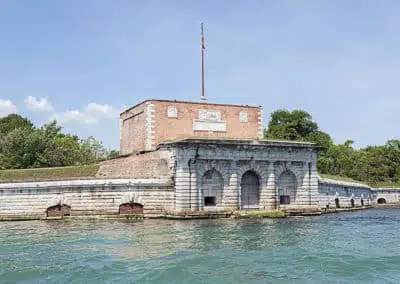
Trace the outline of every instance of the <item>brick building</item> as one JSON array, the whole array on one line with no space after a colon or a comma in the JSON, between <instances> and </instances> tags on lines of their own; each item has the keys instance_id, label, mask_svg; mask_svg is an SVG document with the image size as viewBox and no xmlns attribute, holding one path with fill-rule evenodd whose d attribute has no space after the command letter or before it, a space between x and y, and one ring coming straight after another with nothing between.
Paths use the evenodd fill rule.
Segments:
<instances>
[{"instance_id":1,"label":"brick building","mask_svg":"<svg viewBox=\"0 0 400 284\"><path fill-rule=\"evenodd\" d=\"M218 104L190 102L167 100L146 100L123 112L120 116L121 135L120 138L120 150L121 154L125 155L137 152L154 150L159 143L167 141L173 141L186 138L194 137L234 139L259 139L263 137L262 112L262 108L250 106Z\"/></svg>"},{"instance_id":2,"label":"brick building","mask_svg":"<svg viewBox=\"0 0 400 284\"><path fill-rule=\"evenodd\" d=\"M98 176L103 177L147 179L162 178L169 180L174 188L174 206L166 208L169 212L177 212L189 210L220 211L243 209L247 210L300 209L316 209L318 205L317 197L318 183L316 166L318 147L310 143L301 143L285 141L273 141L263 140L262 107L161 100L146 100L123 112L120 117L121 129L121 158L102 163ZM151 205L159 209L158 200L152 200ZM149 210L149 205L144 205L145 210Z\"/></svg>"}]
</instances>

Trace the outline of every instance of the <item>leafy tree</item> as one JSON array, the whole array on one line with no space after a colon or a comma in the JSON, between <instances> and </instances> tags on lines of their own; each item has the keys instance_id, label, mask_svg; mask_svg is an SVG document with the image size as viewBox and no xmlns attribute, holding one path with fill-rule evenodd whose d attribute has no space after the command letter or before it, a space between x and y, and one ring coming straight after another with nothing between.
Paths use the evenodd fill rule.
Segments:
<instances>
[{"instance_id":1,"label":"leafy tree","mask_svg":"<svg viewBox=\"0 0 400 284\"><path fill-rule=\"evenodd\" d=\"M39 128L35 128L30 121L17 115L11 115L4 119L0 120L0 127L4 134L0 138L0 169L34 168L37 167L55 167L88 164L94 163L111 157L111 155L118 156L118 151L111 152L104 147L101 143L92 137L85 139L80 139L76 136L62 133L62 127L58 125L56 121L45 124Z\"/></svg>"},{"instance_id":2,"label":"leafy tree","mask_svg":"<svg viewBox=\"0 0 400 284\"><path fill-rule=\"evenodd\" d=\"M306 112L302 110L294 110L291 112L287 110L277 110L271 114L271 119L268 125L268 128L266 132L266 137L269 138L281 139L292 140L303 140L308 136L318 131L318 125L312 119L311 115Z\"/></svg>"},{"instance_id":3,"label":"leafy tree","mask_svg":"<svg viewBox=\"0 0 400 284\"><path fill-rule=\"evenodd\" d=\"M23 118L23 117L17 114L11 114L5 117L1 118L0 119L0 137L4 137L6 135L11 131L18 128L28 128L32 129L33 128L33 124L27 118Z\"/></svg>"}]
</instances>

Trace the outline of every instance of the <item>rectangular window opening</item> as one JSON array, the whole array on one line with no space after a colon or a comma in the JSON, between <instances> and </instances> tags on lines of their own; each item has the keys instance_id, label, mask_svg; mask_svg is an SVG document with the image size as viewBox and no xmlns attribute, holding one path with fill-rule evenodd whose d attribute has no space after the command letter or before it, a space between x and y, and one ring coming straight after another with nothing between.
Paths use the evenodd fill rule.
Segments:
<instances>
[{"instance_id":1,"label":"rectangular window opening","mask_svg":"<svg viewBox=\"0 0 400 284\"><path fill-rule=\"evenodd\" d=\"M280 204L290 204L290 196L286 195L281 195L280 198Z\"/></svg>"},{"instance_id":2,"label":"rectangular window opening","mask_svg":"<svg viewBox=\"0 0 400 284\"><path fill-rule=\"evenodd\" d=\"M215 206L216 204L216 197L214 196L206 196L208 197L204 197L204 206Z\"/></svg>"}]
</instances>

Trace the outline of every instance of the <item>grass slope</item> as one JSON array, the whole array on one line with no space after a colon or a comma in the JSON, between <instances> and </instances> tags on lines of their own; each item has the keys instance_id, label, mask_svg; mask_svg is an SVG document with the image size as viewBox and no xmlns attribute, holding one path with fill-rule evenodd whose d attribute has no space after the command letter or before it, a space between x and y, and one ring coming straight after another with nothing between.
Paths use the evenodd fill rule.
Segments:
<instances>
[{"instance_id":1,"label":"grass slope","mask_svg":"<svg viewBox=\"0 0 400 284\"><path fill-rule=\"evenodd\" d=\"M332 179L334 180L347 182L351 182L363 184L367 185L374 188L400 188L400 184L398 181L397 183L391 182L372 182L360 181L352 179L347 177L337 176L326 174L318 174L323 178Z\"/></svg>"},{"instance_id":2,"label":"grass slope","mask_svg":"<svg viewBox=\"0 0 400 284\"><path fill-rule=\"evenodd\" d=\"M52 168L39 168L29 169L7 170L0 170L0 182L15 181L40 181L57 180L66 179L89 178L94 178L99 168L99 164L93 164L93 165Z\"/></svg>"}]
</instances>

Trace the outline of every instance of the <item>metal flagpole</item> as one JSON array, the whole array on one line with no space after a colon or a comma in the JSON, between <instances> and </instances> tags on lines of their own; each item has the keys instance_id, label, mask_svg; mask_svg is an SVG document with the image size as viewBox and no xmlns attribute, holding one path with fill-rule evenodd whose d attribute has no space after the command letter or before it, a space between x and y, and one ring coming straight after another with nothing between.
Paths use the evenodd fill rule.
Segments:
<instances>
[{"instance_id":1,"label":"metal flagpole","mask_svg":"<svg viewBox=\"0 0 400 284\"><path fill-rule=\"evenodd\" d=\"M202 95L201 100L202 102L206 102L207 100L205 96L204 75L204 52L205 48L204 41L204 23L201 23L201 46L202 64Z\"/></svg>"}]
</instances>

